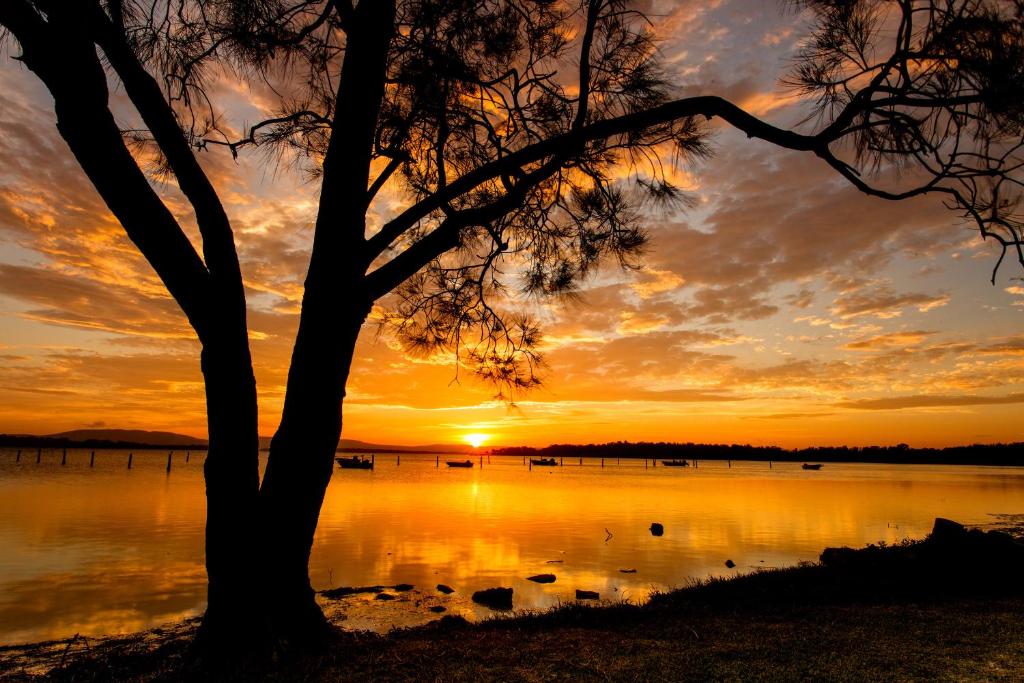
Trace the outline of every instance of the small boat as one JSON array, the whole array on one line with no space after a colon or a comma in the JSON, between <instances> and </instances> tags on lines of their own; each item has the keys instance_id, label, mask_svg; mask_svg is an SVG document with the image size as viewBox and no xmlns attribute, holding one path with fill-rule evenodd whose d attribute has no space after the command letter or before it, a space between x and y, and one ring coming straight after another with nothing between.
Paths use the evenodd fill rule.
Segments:
<instances>
[{"instance_id":1,"label":"small boat","mask_svg":"<svg viewBox=\"0 0 1024 683\"><path fill-rule=\"evenodd\" d=\"M555 458L551 458L531 459L530 461L531 465L536 466L556 466L557 462Z\"/></svg>"},{"instance_id":2,"label":"small boat","mask_svg":"<svg viewBox=\"0 0 1024 683\"><path fill-rule=\"evenodd\" d=\"M814 464L802 463L802 470L820 470L824 465L820 463Z\"/></svg>"},{"instance_id":3,"label":"small boat","mask_svg":"<svg viewBox=\"0 0 1024 683\"><path fill-rule=\"evenodd\" d=\"M369 470L374 468L373 461L364 457L354 456L350 457L336 457L336 461L340 468L345 469L358 469Z\"/></svg>"},{"instance_id":4,"label":"small boat","mask_svg":"<svg viewBox=\"0 0 1024 683\"><path fill-rule=\"evenodd\" d=\"M470 468L474 466L471 460L466 460L464 461L446 461L447 467L464 468Z\"/></svg>"},{"instance_id":5,"label":"small boat","mask_svg":"<svg viewBox=\"0 0 1024 683\"><path fill-rule=\"evenodd\" d=\"M688 461L684 459L681 460L675 459L671 460L663 460L662 463L664 466L671 467L686 467L690 465Z\"/></svg>"}]
</instances>

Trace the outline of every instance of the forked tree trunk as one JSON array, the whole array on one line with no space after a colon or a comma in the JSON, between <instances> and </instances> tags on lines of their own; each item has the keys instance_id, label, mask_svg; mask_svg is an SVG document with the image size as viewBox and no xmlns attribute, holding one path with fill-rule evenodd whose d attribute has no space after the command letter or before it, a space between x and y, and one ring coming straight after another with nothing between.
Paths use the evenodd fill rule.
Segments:
<instances>
[{"instance_id":1,"label":"forked tree trunk","mask_svg":"<svg viewBox=\"0 0 1024 683\"><path fill-rule=\"evenodd\" d=\"M327 623L318 605L309 579L308 566L313 539L326 489L332 474L342 423L342 405L356 341L370 306L359 303L334 301L307 288L299 329L294 347L281 423L271 443L270 455L260 494L263 559L266 575L264 594L269 602L272 630L275 637L299 645L312 643L327 633Z\"/></svg>"}]
</instances>

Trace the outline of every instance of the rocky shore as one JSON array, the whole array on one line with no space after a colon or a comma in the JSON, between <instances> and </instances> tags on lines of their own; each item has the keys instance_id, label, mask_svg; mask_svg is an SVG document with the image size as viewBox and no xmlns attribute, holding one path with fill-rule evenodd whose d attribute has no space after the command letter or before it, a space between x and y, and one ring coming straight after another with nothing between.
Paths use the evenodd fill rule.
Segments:
<instances>
[{"instance_id":1,"label":"rocky shore","mask_svg":"<svg viewBox=\"0 0 1024 683\"><path fill-rule=\"evenodd\" d=\"M677 591L656 595L644 605L602 603L592 606L580 602L539 614L505 616L474 625L456 617L445 617L426 626L381 634L339 632L326 651L223 670L197 669L187 653L194 622L124 638L57 642L0 648L0 675L4 680L113 681L169 681L217 678L228 680L468 680L798 680L1023 680L1024 668L1024 542L1006 533L974 531L940 518L927 539L890 546L825 549L819 562L786 569L757 571L734 579L705 581Z\"/></svg>"}]
</instances>

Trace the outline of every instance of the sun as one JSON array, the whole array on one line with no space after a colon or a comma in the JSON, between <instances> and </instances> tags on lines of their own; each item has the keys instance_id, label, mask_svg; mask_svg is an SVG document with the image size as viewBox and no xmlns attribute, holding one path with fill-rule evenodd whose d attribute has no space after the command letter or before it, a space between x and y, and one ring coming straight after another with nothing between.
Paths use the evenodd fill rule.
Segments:
<instances>
[{"instance_id":1,"label":"sun","mask_svg":"<svg viewBox=\"0 0 1024 683\"><path fill-rule=\"evenodd\" d=\"M484 444L491 436L487 434L477 433L471 433L463 436L462 439L473 447L477 448Z\"/></svg>"}]
</instances>

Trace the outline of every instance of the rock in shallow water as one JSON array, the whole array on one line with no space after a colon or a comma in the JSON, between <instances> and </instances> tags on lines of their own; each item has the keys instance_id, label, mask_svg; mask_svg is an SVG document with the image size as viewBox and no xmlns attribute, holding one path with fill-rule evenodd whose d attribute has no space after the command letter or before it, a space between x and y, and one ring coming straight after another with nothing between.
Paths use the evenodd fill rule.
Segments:
<instances>
[{"instance_id":1,"label":"rock in shallow water","mask_svg":"<svg viewBox=\"0 0 1024 683\"><path fill-rule=\"evenodd\" d=\"M511 610L512 606L513 588L496 587L474 592L472 596L473 601L494 610Z\"/></svg>"},{"instance_id":2,"label":"rock in shallow water","mask_svg":"<svg viewBox=\"0 0 1024 683\"><path fill-rule=\"evenodd\" d=\"M444 594L450 594L455 592L454 589L447 585L443 584L439 584L436 586L436 590Z\"/></svg>"},{"instance_id":3,"label":"rock in shallow water","mask_svg":"<svg viewBox=\"0 0 1024 683\"><path fill-rule=\"evenodd\" d=\"M577 589L575 592L577 600L599 600L599 593L595 591L591 591L581 590Z\"/></svg>"},{"instance_id":4,"label":"rock in shallow water","mask_svg":"<svg viewBox=\"0 0 1024 683\"><path fill-rule=\"evenodd\" d=\"M553 574L539 574L530 577L529 576L527 580L538 583L546 584L550 583L554 583L556 580L556 576Z\"/></svg>"},{"instance_id":5,"label":"rock in shallow water","mask_svg":"<svg viewBox=\"0 0 1024 683\"><path fill-rule=\"evenodd\" d=\"M654 536L658 537L663 536L664 532L664 528L661 523L653 522L650 527L650 533Z\"/></svg>"}]
</instances>

